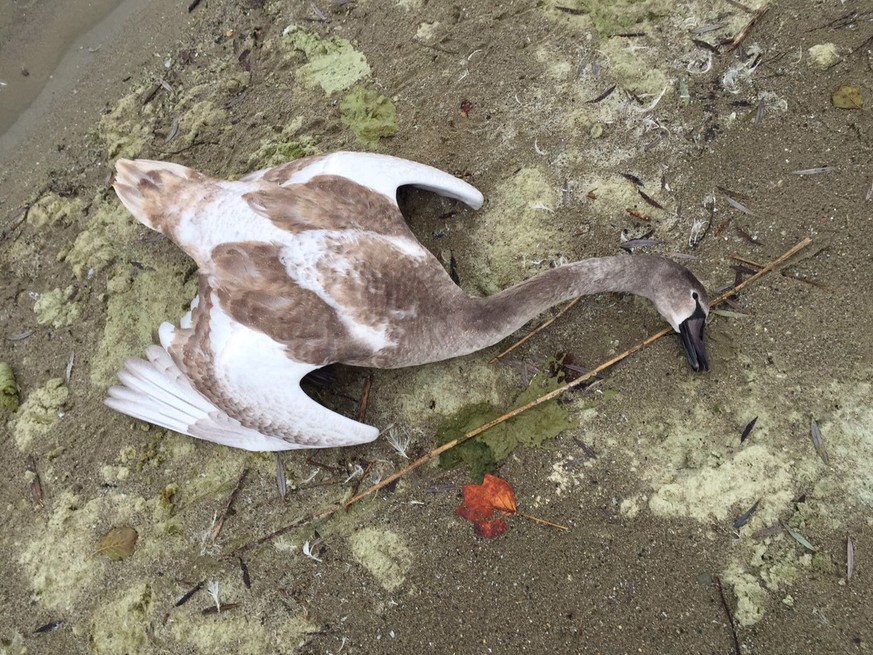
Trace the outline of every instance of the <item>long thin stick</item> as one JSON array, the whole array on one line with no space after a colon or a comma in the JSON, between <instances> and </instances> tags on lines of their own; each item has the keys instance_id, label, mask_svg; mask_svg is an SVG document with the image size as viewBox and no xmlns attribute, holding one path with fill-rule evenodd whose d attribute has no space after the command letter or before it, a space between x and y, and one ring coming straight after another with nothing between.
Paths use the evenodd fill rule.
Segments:
<instances>
[{"instance_id":1,"label":"long thin stick","mask_svg":"<svg viewBox=\"0 0 873 655\"><path fill-rule=\"evenodd\" d=\"M584 383L594 376L674 331L669 326L654 334L617 356L601 364L589 372L587 376L582 376L558 388L475 429L431 451L390 476L343 502L343 506L347 507L389 485L407 473L430 461L444 452L480 434L485 431L553 398L557 397L569 389ZM768 273L809 245L812 241L807 237L781 256L735 287L727 291L711 302L711 306L716 306Z\"/></svg>"},{"instance_id":2,"label":"long thin stick","mask_svg":"<svg viewBox=\"0 0 873 655\"><path fill-rule=\"evenodd\" d=\"M234 551L233 555L248 550L321 518L325 518L341 510L345 509L391 484L406 474L437 457L444 452L484 432L489 429L557 396L570 389L585 382L597 374L672 332L672 328L665 328L647 338L621 354L601 364L589 372L588 376L583 376L566 384L467 433L431 451L390 476L375 484L338 505L326 508L308 517L304 517L273 532L245 544ZM710 306L715 306L774 269L811 243L811 238L806 238L791 249L736 287L724 293L712 302ZM545 521L556 527L563 527Z\"/></svg>"},{"instance_id":3,"label":"long thin stick","mask_svg":"<svg viewBox=\"0 0 873 655\"><path fill-rule=\"evenodd\" d=\"M496 363L506 355L523 344L528 340L549 326L553 323L581 300L581 296L571 301L553 317L540 325L528 334L497 355L488 362L490 364Z\"/></svg>"}]
</instances>

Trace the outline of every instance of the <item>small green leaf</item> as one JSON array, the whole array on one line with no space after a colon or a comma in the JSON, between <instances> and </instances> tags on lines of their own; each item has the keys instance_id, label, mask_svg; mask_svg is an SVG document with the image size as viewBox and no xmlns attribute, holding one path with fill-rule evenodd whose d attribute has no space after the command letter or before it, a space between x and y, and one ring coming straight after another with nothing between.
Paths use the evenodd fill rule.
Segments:
<instances>
[{"instance_id":1,"label":"small green leaf","mask_svg":"<svg viewBox=\"0 0 873 655\"><path fill-rule=\"evenodd\" d=\"M784 527L796 542L805 548L812 552L816 552L816 548L796 529L786 524Z\"/></svg>"},{"instance_id":2,"label":"small green leaf","mask_svg":"<svg viewBox=\"0 0 873 655\"><path fill-rule=\"evenodd\" d=\"M114 560L119 560L124 559L132 555L135 550L138 534L136 530L127 526L122 526L111 529L100 538L98 545L97 553Z\"/></svg>"}]
</instances>

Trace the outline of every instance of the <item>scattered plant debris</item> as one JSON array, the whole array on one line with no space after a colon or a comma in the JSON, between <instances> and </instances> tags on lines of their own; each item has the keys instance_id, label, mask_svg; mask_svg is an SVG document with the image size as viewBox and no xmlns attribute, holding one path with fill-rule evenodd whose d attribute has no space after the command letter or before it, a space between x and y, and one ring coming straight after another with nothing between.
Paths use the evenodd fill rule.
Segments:
<instances>
[{"instance_id":1,"label":"scattered plant debris","mask_svg":"<svg viewBox=\"0 0 873 655\"><path fill-rule=\"evenodd\" d=\"M734 522L734 529L738 530L746 524L751 518L757 509L761 500L762 499L758 499L755 503Z\"/></svg>"},{"instance_id":2,"label":"scattered plant debris","mask_svg":"<svg viewBox=\"0 0 873 655\"><path fill-rule=\"evenodd\" d=\"M747 439L754 428L756 424L758 417L756 416L747 424L743 431L741 435L741 445Z\"/></svg>"},{"instance_id":3,"label":"scattered plant debris","mask_svg":"<svg viewBox=\"0 0 873 655\"><path fill-rule=\"evenodd\" d=\"M786 530L796 542L805 548L812 552L816 552L816 548L808 541L800 531L787 524L784 525Z\"/></svg>"},{"instance_id":4,"label":"scattered plant debris","mask_svg":"<svg viewBox=\"0 0 873 655\"><path fill-rule=\"evenodd\" d=\"M812 420L810 433L816 451L819 456L827 466L829 463L829 457L824 445L823 438L819 428L814 420Z\"/></svg>"}]
</instances>

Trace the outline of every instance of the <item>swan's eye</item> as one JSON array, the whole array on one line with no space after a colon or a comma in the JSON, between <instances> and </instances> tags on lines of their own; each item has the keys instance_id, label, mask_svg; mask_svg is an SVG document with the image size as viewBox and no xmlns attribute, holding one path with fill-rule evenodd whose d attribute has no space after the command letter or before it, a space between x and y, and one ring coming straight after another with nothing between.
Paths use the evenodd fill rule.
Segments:
<instances>
[{"instance_id":1,"label":"swan's eye","mask_svg":"<svg viewBox=\"0 0 873 655\"><path fill-rule=\"evenodd\" d=\"M694 300L698 300L699 296L697 292L692 292L692 297Z\"/></svg>"}]
</instances>

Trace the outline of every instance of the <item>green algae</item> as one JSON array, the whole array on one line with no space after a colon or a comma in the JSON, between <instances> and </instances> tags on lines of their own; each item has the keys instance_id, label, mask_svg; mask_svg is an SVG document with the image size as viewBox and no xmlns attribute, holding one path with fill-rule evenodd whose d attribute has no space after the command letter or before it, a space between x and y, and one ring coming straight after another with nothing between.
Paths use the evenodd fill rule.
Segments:
<instances>
[{"instance_id":1,"label":"green algae","mask_svg":"<svg viewBox=\"0 0 873 655\"><path fill-rule=\"evenodd\" d=\"M550 218L557 205L560 185L550 179L548 173L540 168L525 167L499 184L491 195L488 208L477 217L472 232L470 259L474 273L472 277L480 291L489 295L549 267L551 261L550 256L562 241Z\"/></svg>"},{"instance_id":2,"label":"green algae","mask_svg":"<svg viewBox=\"0 0 873 655\"><path fill-rule=\"evenodd\" d=\"M604 55L608 57L610 62L610 71L624 89L641 96L659 96L666 88L668 94L673 86L664 72L649 65L642 52L628 48L625 40L618 38L612 38L601 44L601 49Z\"/></svg>"},{"instance_id":3,"label":"green algae","mask_svg":"<svg viewBox=\"0 0 873 655\"><path fill-rule=\"evenodd\" d=\"M833 43L823 43L812 46L808 48L809 59L810 65L821 70L826 70L832 67L841 61L838 47Z\"/></svg>"},{"instance_id":4,"label":"green algae","mask_svg":"<svg viewBox=\"0 0 873 655\"><path fill-rule=\"evenodd\" d=\"M82 314L82 307L80 303L67 300L76 292L74 286L69 286L65 289L56 289L41 294L34 304L34 311L38 325L49 325L55 328L59 328L68 326L75 322Z\"/></svg>"},{"instance_id":5,"label":"green algae","mask_svg":"<svg viewBox=\"0 0 873 655\"><path fill-rule=\"evenodd\" d=\"M85 227L78 235L73 244L59 253L58 259L66 262L71 268L75 276L80 280L103 271L118 259L123 245L133 240L139 231L139 225L118 201L103 201L99 194L92 205L96 207L89 216Z\"/></svg>"},{"instance_id":6,"label":"green algae","mask_svg":"<svg viewBox=\"0 0 873 655\"><path fill-rule=\"evenodd\" d=\"M370 68L363 54L355 49L348 40L336 37L322 37L295 25L290 25L283 31L284 41L292 48L303 53L308 61L296 70L296 77L300 84L309 88L320 87L327 96L338 91L346 90L360 80L370 75Z\"/></svg>"},{"instance_id":7,"label":"green algae","mask_svg":"<svg viewBox=\"0 0 873 655\"><path fill-rule=\"evenodd\" d=\"M69 391L62 378L51 378L43 386L30 392L19 408L11 425L12 431L19 449L25 452L30 451L34 445L34 441L48 433L59 419L59 415L66 405L69 395Z\"/></svg>"},{"instance_id":8,"label":"green algae","mask_svg":"<svg viewBox=\"0 0 873 655\"><path fill-rule=\"evenodd\" d=\"M362 144L369 146L376 146L381 138L394 135L397 130L397 118L395 106L389 99L375 91L365 89L358 87L343 97L340 106L342 123L348 126Z\"/></svg>"},{"instance_id":9,"label":"green algae","mask_svg":"<svg viewBox=\"0 0 873 655\"><path fill-rule=\"evenodd\" d=\"M72 491L62 491L55 500L47 523L36 526L20 551L18 561L29 578L34 600L44 608L72 613L79 609L79 600L83 594L90 594L93 582L100 577L109 561L93 557L99 535L95 528L103 522L131 522L145 507L144 499L114 492L84 502Z\"/></svg>"},{"instance_id":10,"label":"green algae","mask_svg":"<svg viewBox=\"0 0 873 655\"><path fill-rule=\"evenodd\" d=\"M180 135L178 144L174 143L177 148L188 147L206 135L230 129L227 119L227 112L210 100L203 100L194 103L191 107L182 117L179 122L179 131Z\"/></svg>"},{"instance_id":11,"label":"green algae","mask_svg":"<svg viewBox=\"0 0 873 655\"><path fill-rule=\"evenodd\" d=\"M364 528L353 533L349 539L352 552L356 560L375 577L386 591L394 591L402 585L414 560L412 553L400 535L392 531L373 528Z\"/></svg>"},{"instance_id":12,"label":"green algae","mask_svg":"<svg viewBox=\"0 0 873 655\"><path fill-rule=\"evenodd\" d=\"M570 22L577 22L582 27L593 27L601 37L607 36L636 29L645 23L669 15L676 5L666 0L567 0L547 0L543 5L550 11L565 18L570 18ZM562 7L564 11L558 11L556 7Z\"/></svg>"},{"instance_id":13,"label":"green algae","mask_svg":"<svg viewBox=\"0 0 873 655\"><path fill-rule=\"evenodd\" d=\"M142 105L141 100L145 88L139 88L119 101L111 111L100 119L97 130L98 137L104 143L107 158L111 160L117 158L132 158L137 156L151 137L154 120L153 111L150 104Z\"/></svg>"},{"instance_id":14,"label":"green algae","mask_svg":"<svg viewBox=\"0 0 873 655\"><path fill-rule=\"evenodd\" d=\"M27 223L36 229L42 229L48 227L64 227L70 225L83 211L85 207L85 202L78 198L64 198L55 193L49 193L41 197L27 212Z\"/></svg>"},{"instance_id":15,"label":"green algae","mask_svg":"<svg viewBox=\"0 0 873 655\"><path fill-rule=\"evenodd\" d=\"M185 272L166 267L160 267L153 270L141 270L134 276L129 269L119 266L112 273L107 284L109 295L106 314L106 321L100 343L92 360L90 376L91 383L99 387L105 387L113 382L116 371L127 357L139 355L146 346L154 342L154 335L162 319L176 323L196 293L196 278L186 279Z\"/></svg>"},{"instance_id":16,"label":"green algae","mask_svg":"<svg viewBox=\"0 0 873 655\"><path fill-rule=\"evenodd\" d=\"M19 389L11 365L6 362L0 362L0 408L9 413L14 413L20 406Z\"/></svg>"},{"instance_id":17,"label":"green algae","mask_svg":"<svg viewBox=\"0 0 873 655\"><path fill-rule=\"evenodd\" d=\"M319 139L315 136L298 134L303 121L299 118L293 121L282 129L279 135L262 139L259 148L249 157L248 164L250 170L256 170L276 166L302 157L316 155L322 153L317 145Z\"/></svg>"},{"instance_id":18,"label":"green algae","mask_svg":"<svg viewBox=\"0 0 873 655\"><path fill-rule=\"evenodd\" d=\"M154 645L149 635L150 623L153 617L153 591L148 583L137 583L111 599L96 610L92 617L92 626L88 639L90 651L96 654L108 654L125 653L129 654L153 652Z\"/></svg>"},{"instance_id":19,"label":"green algae","mask_svg":"<svg viewBox=\"0 0 873 655\"><path fill-rule=\"evenodd\" d=\"M481 481L485 473L494 472L495 466L519 446L535 447L547 440L555 437L569 427L569 409L554 399L536 406L511 419L503 422L451 449L440 456L440 465L446 468L452 468L463 463L469 467L474 480ZM506 413L492 406L479 403L469 405L448 420L438 429L436 437L439 444L444 444ZM548 378L544 381L534 380L527 389L516 397L508 411L525 405L557 388L561 383L555 378Z\"/></svg>"}]
</instances>

